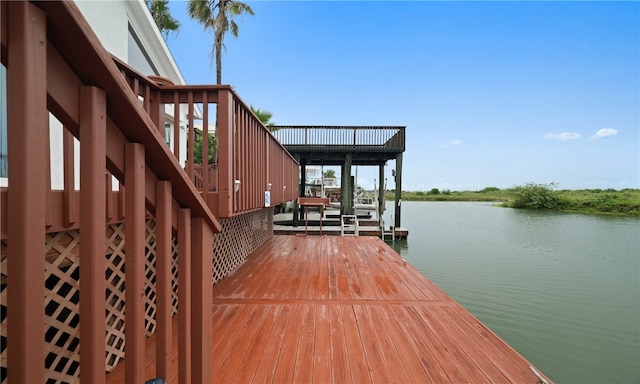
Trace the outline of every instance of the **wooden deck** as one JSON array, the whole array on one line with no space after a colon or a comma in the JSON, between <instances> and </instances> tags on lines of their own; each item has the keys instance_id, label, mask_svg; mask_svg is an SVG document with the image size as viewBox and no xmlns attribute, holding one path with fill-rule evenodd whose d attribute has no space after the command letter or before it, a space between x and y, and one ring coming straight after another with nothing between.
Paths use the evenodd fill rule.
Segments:
<instances>
[{"instance_id":1,"label":"wooden deck","mask_svg":"<svg viewBox=\"0 0 640 384\"><path fill-rule=\"evenodd\" d=\"M276 236L259 249L236 271L213 287L213 378L220 383L342 383L346 382L361 383L428 383L534 383L539 382L527 361L412 266L403 262L402 258L377 237L297 236ZM147 342L147 378L154 377L154 337ZM120 365L108 378L110 383L123 382ZM177 355L174 360L172 383L177 382Z\"/></svg>"}]
</instances>

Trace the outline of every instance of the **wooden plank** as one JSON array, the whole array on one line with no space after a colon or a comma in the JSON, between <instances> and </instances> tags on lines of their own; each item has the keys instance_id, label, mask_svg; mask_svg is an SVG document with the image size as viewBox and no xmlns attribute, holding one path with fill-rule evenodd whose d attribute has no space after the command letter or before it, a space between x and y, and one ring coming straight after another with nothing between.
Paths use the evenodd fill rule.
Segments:
<instances>
[{"instance_id":1,"label":"wooden plank","mask_svg":"<svg viewBox=\"0 0 640 384\"><path fill-rule=\"evenodd\" d=\"M346 308L350 310L351 306L344 306L328 305L327 307L330 326L330 369L331 373L330 380L324 380L336 383L347 382L363 382L363 377L362 372L359 372L360 376L356 375L356 379L352 379L351 371L349 365L349 356L352 352L348 349L345 334L345 323L342 314L342 309Z\"/></svg>"},{"instance_id":2,"label":"wooden plank","mask_svg":"<svg viewBox=\"0 0 640 384\"><path fill-rule=\"evenodd\" d=\"M304 305L295 304L297 305L292 305L292 311L291 316L286 328L280 353L278 357L272 379L274 383L293 382L293 377L296 364L295 364L299 338L302 328L302 310Z\"/></svg>"},{"instance_id":3,"label":"wooden plank","mask_svg":"<svg viewBox=\"0 0 640 384\"><path fill-rule=\"evenodd\" d=\"M331 334L342 326L333 322L332 324L328 305L317 305L315 316L315 331L313 369L313 382L320 383L326 383L331 381L332 375L332 345Z\"/></svg>"},{"instance_id":4,"label":"wooden plank","mask_svg":"<svg viewBox=\"0 0 640 384\"><path fill-rule=\"evenodd\" d=\"M295 347L296 353L293 367L293 377L292 382L297 383L309 383L313 382L314 376L314 362L318 356L314 343L318 340L315 338L316 332L316 305L312 304L300 306L300 329L297 346Z\"/></svg>"},{"instance_id":5,"label":"wooden plank","mask_svg":"<svg viewBox=\"0 0 640 384\"><path fill-rule=\"evenodd\" d=\"M370 374L371 379L373 383L388 383L395 382L395 378L391 374L388 369L388 362L387 362L376 337L376 331L371 322L366 306L354 305L353 309L355 314L358 327Z\"/></svg>"},{"instance_id":6,"label":"wooden plank","mask_svg":"<svg viewBox=\"0 0 640 384\"><path fill-rule=\"evenodd\" d=\"M278 305L267 305L264 309L264 315L259 323L254 336L245 348L246 351L241 359L236 358L235 360L239 365L232 382L241 383L248 383L252 381L260 361L264 355L264 348L270 336L281 307ZM220 376L220 382L224 381L223 376ZM229 367L224 368L229 369Z\"/></svg>"},{"instance_id":7,"label":"wooden plank","mask_svg":"<svg viewBox=\"0 0 640 384\"><path fill-rule=\"evenodd\" d=\"M281 353L283 349L283 343L292 313L294 308L290 305L280 305L274 322L274 326L262 350L262 354L254 375L252 380L256 383L260 383L271 382L275 374L275 370Z\"/></svg>"}]
</instances>

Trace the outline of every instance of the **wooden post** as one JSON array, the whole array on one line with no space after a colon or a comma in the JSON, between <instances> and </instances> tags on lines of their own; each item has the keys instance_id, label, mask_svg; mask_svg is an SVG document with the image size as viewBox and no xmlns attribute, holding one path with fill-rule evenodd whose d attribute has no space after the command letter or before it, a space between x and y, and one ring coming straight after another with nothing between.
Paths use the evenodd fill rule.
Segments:
<instances>
[{"instance_id":1,"label":"wooden post","mask_svg":"<svg viewBox=\"0 0 640 384\"><path fill-rule=\"evenodd\" d=\"M33 4L26 2L9 2L9 65L7 69L8 155L8 172L10 179L8 193L7 220L8 252L11 256L7 258L7 339L8 377L9 383L41 383L45 382L44 367L44 260L46 199L46 155L49 131L48 127L46 63L46 15Z\"/></svg>"},{"instance_id":2,"label":"wooden post","mask_svg":"<svg viewBox=\"0 0 640 384\"><path fill-rule=\"evenodd\" d=\"M156 375L166 381L171 381L172 329L172 323L171 319L172 311L171 301L172 291L171 283L172 279L171 269L172 255L172 217L171 213L172 203L172 187L170 181L156 181L156 291L157 295L156 318L156 332L157 336L156 349Z\"/></svg>"},{"instance_id":3,"label":"wooden post","mask_svg":"<svg viewBox=\"0 0 640 384\"><path fill-rule=\"evenodd\" d=\"M300 178L297 184L298 190L297 197L304 197L304 190L305 176L306 170L305 165L301 163L300 154L295 154L296 159L300 165ZM300 208L298 204L296 199L293 203L293 226L296 227L298 226L299 218L299 210ZM293 185L290 187L293 188Z\"/></svg>"},{"instance_id":4,"label":"wooden post","mask_svg":"<svg viewBox=\"0 0 640 384\"><path fill-rule=\"evenodd\" d=\"M385 205L384 186L385 185L384 180L385 175L384 174L384 170L385 164L383 163L379 165L379 179L378 192L379 190L378 203L379 223L383 223L381 219L385 209Z\"/></svg>"},{"instance_id":5,"label":"wooden post","mask_svg":"<svg viewBox=\"0 0 640 384\"><path fill-rule=\"evenodd\" d=\"M402 181L402 162L403 154L399 152L396 156L396 170L395 183L396 187L395 198L395 207L394 228L401 228L401 203Z\"/></svg>"},{"instance_id":6,"label":"wooden post","mask_svg":"<svg viewBox=\"0 0 640 384\"><path fill-rule=\"evenodd\" d=\"M301 165L301 175L299 187L299 191L298 196L301 197L305 197L306 181L307 183L306 176L306 164L304 161ZM294 208L294 221L293 223L296 227L298 220L304 219L304 208L300 208L298 203L296 201Z\"/></svg>"},{"instance_id":7,"label":"wooden post","mask_svg":"<svg viewBox=\"0 0 640 384\"><path fill-rule=\"evenodd\" d=\"M145 176L145 165L144 146L136 143L126 143L125 148L125 206L126 213L125 232L125 279L126 283L125 294L125 341L126 345L125 366L125 382L129 384L138 384L144 382L145 323L145 297L144 293L145 275L145 192L144 184Z\"/></svg>"},{"instance_id":8,"label":"wooden post","mask_svg":"<svg viewBox=\"0 0 640 384\"><path fill-rule=\"evenodd\" d=\"M83 382L104 383L106 367L105 362L105 291L106 287L105 278L106 259L104 255L105 251L106 193L105 187L106 153L106 93L96 87L81 87L80 92L80 164L80 296L80 377Z\"/></svg>"},{"instance_id":9,"label":"wooden post","mask_svg":"<svg viewBox=\"0 0 640 384\"><path fill-rule=\"evenodd\" d=\"M220 90L218 93L217 118L218 151L219 157L218 165L219 177L219 185L218 212L221 217L230 217L234 210L234 197L235 199L233 164L234 160L232 115L233 95L229 90Z\"/></svg>"},{"instance_id":10,"label":"wooden post","mask_svg":"<svg viewBox=\"0 0 640 384\"><path fill-rule=\"evenodd\" d=\"M354 214L353 203L353 184L351 176L352 157L352 153L347 153L345 157L345 161L342 170L341 193L341 214L349 215Z\"/></svg>"},{"instance_id":11,"label":"wooden post","mask_svg":"<svg viewBox=\"0 0 640 384\"><path fill-rule=\"evenodd\" d=\"M213 233L203 218L192 218L192 286L191 290L192 296L192 316L191 321L192 343L192 378L194 383L212 383L212 377L212 288L212 241Z\"/></svg>"},{"instance_id":12,"label":"wooden post","mask_svg":"<svg viewBox=\"0 0 640 384\"><path fill-rule=\"evenodd\" d=\"M178 382L181 384L188 384L192 382L191 377L191 268L191 213L189 209L180 209L178 212L178 309L178 341Z\"/></svg>"}]
</instances>

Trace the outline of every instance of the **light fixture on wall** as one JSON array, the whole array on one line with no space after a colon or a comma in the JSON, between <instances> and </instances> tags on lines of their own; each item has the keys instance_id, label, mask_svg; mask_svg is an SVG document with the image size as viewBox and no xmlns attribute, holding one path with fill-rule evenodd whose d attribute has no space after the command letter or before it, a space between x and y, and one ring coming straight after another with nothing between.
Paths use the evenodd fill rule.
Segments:
<instances>
[{"instance_id":1,"label":"light fixture on wall","mask_svg":"<svg viewBox=\"0 0 640 384\"><path fill-rule=\"evenodd\" d=\"M285 185L283 185L283 191L286 191L287 186Z\"/></svg>"},{"instance_id":2,"label":"light fixture on wall","mask_svg":"<svg viewBox=\"0 0 640 384\"><path fill-rule=\"evenodd\" d=\"M267 190L270 191L272 186L272 183L268 183L267 186Z\"/></svg>"},{"instance_id":3,"label":"light fixture on wall","mask_svg":"<svg viewBox=\"0 0 640 384\"><path fill-rule=\"evenodd\" d=\"M240 180L235 180L234 187L234 191L237 192L238 192L240 188L241 182Z\"/></svg>"}]
</instances>

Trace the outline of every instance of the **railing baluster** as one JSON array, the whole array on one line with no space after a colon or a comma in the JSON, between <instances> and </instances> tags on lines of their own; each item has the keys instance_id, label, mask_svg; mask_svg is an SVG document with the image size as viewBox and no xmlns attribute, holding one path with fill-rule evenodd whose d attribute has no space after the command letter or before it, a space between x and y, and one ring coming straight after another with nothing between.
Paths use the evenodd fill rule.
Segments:
<instances>
[{"instance_id":1,"label":"railing baluster","mask_svg":"<svg viewBox=\"0 0 640 384\"><path fill-rule=\"evenodd\" d=\"M213 234L210 228L202 218L193 218L191 222L192 244L191 250L192 260L192 316L191 320L192 352L192 377L194 383L212 383L212 377L212 291L212 238Z\"/></svg>"},{"instance_id":2,"label":"railing baluster","mask_svg":"<svg viewBox=\"0 0 640 384\"><path fill-rule=\"evenodd\" d=\"M178 92L174 92L173 98L174 102L174 110L173 133L174 137L173 150L174 155L180 163L180 109L179 96Z\"/></svg>"},{"instance_id":3,"label":"railing baluster","mask_svg":"<svg viewBox=\"0 0 640 384\"><path fill-rule=\"evenodd\" d=\"M125 277L126 281L125 296L125 341L126 345L125 364L125 382L129 384L138 384L144 382L144 353L145 331L144 327L145 317L144 309L145 259L145 193L144 184L145 166L144 145L129 142L125 147L126 220L125 227Z\"/></svg>"},{"instance_id":4,"label":"railing baluster","mask_svg":"<svg viewBox=\"0 0 640 384\"><path fill-rule=\"evenodd\" d=\"M156 375L167 381L171 379L171 357L172 353L171 290L172 230L171 232L172 220L171 212L172 202L172 196L171 181L157 181L156 186L156 297L156 333L157 337L156 348Z\"/></svg>"},{"instance_id":5,"label":"railing baluster","mask_svg":"<svg viewBox=\"0 0 640 384\"><path fill-rule=\"evenodd\" d=\"M203 196L204 200L208 202L209 187L208 172L209 165L208 160L209 153L208 116L208 96L206 91L202 92L203 117L203 121L202 132L203 136L202 145L202 182L203 182L202 186Z\"/></svg>"},{"instance_id":6,"label":"railing baluster","mask_svg":"<svg viewBox=\"0 0 640 384\"><path fill-rule=\"evenodd\" d=\"M113 217L113 209L114 203L113 205L112 186L112 177L111 173L107 171L105 174L105 192L106 196L105 203L105 213L106 217L105 218L106 222L112 221Z\"/></svg>"},{"instance_id":7,"label":"railing baluster","mask_svg":"<svg viewBox=\"0 0 640 384\"><path fill-rule=\"evenodd\" d=\"M94 383L100 383L105 381L105 297L105 258L101 257L105 251L105 209L106 198L104 174L106 167L106 96L103 91L94 87L82 87L80 101L80 135L81 139L80 196L81 227L80 256L80 338L81 342L80 375L83 381Z\"/></svg>"},{"instance_id":8,"label":"railing baluster","mask_svg":"<svg viewBox=\"0 0 640 384\"><path fill-rule=\"evenodd\" d=\"M188 96L188 123L187 146L187 155L186 170L189 178L193 183L194 177L194 142L195 138L194 117L194 108L193 93L189 91Z\"/></svg>"},{"instance_id":9,"label":"railing baluster","mask_svg":"<svg viewBox=\"0 0 640 384\"><path fill-rule=\"evenodd\" d=\"M46 57L46 15L33 4L26 2L9 2L9 43L8 54L11 59L7 71L7 97L9 154L8 171L11 179L8 194L8 251L11 255L7 261L8 316L7 320L8 366L8 378L11 383L41 383L45 381L43 361L44 357L44 280L45 260L44 256L46 197L46 162L48 127Z\"/></svg>"},{"instance_id":10,"label":"railing baluster","mask_svg":"<svg viewBox=\"0 0 640 384\"><path fill-rule=\"evenodd\" d=\"M179 209L178 214L178 286L179 286L178 295L178 380L180 384L191 384L191 273L191 213L189 209Z\"/></svg>"},{"instance_id":11,"label":"railing baluster","mask_svg":"<svg viewBox=\"0 0 640 384\"><path fill-rule=\"evenodd\" d=\"M76 223L78 219L77 214L75 186L75 169L74 146L74 137L67 129L63 127L63 183L64 187L63 196L64 225L68 227Z\"/></svg>"}]
</instances>

